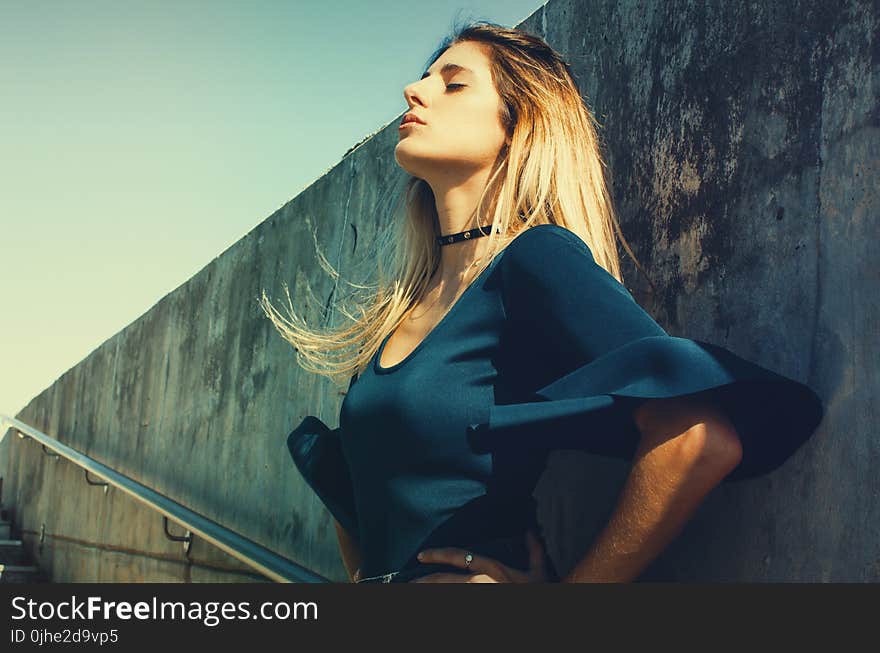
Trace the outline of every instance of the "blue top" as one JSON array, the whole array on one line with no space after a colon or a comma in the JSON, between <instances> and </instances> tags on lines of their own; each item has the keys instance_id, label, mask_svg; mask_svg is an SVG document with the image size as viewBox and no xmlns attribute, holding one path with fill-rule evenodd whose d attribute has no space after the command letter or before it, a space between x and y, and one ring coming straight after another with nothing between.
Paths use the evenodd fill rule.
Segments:
<instances>
[{"instance_id":1,"label":"blue top","mask_svg":"<svg viewBox=\"0 0 880 653\"><path fill-rule=\"evenodd\" d=\"M441 570L462 572L461 568L419 563L414 556L425 547L454 546L485 554L521 569L529 568L524 533L529 526L540 534L532 493L551 449L574 449L631 460L640 436L631 415L642 400L699 393L712 399L733 423L743 443L743 460L724 482L764 474L778 467L812 434L824 415L821 400L810 388L709 343L670 336L637 303L623 285L594 261L589 248L575 233L556 225L537 225L518 235L461 294L446 314L407 357L389 368L380 367L381 355L390 336L386 337L365 371L351 382L340 411L340 427L332 429L310 415L288 436L288 447L299 471L339 523L356 539L363 555L362 577L406 569L401 579Z\"/></svg>"}]
</instances>

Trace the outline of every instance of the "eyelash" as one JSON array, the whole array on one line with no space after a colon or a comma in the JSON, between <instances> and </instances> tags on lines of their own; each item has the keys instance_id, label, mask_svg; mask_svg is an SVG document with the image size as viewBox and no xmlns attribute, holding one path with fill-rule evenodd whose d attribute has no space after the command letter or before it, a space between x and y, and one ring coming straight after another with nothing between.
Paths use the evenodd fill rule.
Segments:
<instances>
[{"instance_id":1,"label":"eyelash","mask_svg":"<svg viewBox=\"0 0 880 653\"><path fill-rule=\"evenodd\" d=\"M462 87L466 85L460 84L449 84L445 87L448 89L452 88L453 87Z\"/></svg>"}]
</instances>

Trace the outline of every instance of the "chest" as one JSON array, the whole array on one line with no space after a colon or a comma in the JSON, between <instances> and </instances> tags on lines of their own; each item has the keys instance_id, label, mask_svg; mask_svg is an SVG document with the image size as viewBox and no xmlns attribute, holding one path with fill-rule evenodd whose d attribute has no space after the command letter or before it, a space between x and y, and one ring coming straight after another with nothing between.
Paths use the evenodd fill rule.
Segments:
<instances>
[{"instance_id":1,"label":"chest","mask_svg":"<svg viewBox=\"0 0 880 653\"><path fill-rule=\"evenodd\" d=\"M383 368L394 367L409 357L439 324L450 310L453 304L444 305L436 301L428 301L417 304L408 314L401 323L386 340L379 356L379 366Z\"/></svg>"},{"instance_id":2,"label":"chest","mask_svg":"<svg viewBox=\"0 0 880 653\"><path fill-rule=\"evenodd\" d=\"M349 460L373 460L388 473L428 465L466 459L472 452L467 436L467 425L485 421L489 408L495 402L495 388L499 375L498 364L504 329L504 315L498 298L492 293L480 295L471 294L461 300L426 333L416 330L414 338L421 337L410 352L401 349L402 359L389 358L388 365L380 364L391 339L386 339L367 368L350 388L343 403L340 415L345 453Z\"/></svg>"}]
</instances>

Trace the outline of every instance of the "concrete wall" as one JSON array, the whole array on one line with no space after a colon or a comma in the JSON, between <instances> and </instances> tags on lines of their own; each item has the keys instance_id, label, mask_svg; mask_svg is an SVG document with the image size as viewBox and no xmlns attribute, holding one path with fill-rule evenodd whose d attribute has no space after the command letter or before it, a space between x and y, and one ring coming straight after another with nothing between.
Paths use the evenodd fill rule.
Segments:
<instances>
[{"instance_id":1,"label":"concrete wall","mask_svg":"<svg viewBox=\"0 0 880 653\"><path fill-rule=\"evenodd\" d=\"M715 489L680 536L642 576L644 580L719 581L880 581L880 443L876 434L878 286L877 244L878 76L876 4L865 2L828 3L817 0L773 7L718 3L709 9L678 2L550 2L522 24L567 55L599 120L624 232L662 290L652 297L629 259L623 259L625 280L639 301L671 334L713 342L815 388L827 406L826 418L813 438L773 475ZM317 265L311 233L345 276L366 254L369 242L380 232L379 194L401 178L393 158L397 121L356 147L333 169L33 399L17 417L332 579L344 579L330 517L299 477L286 451L285 435L308 413L336 426L342 395L333 384L302 372L255 302L261 287L280 300L284 281L298 299L306 276L322 300L330 300L335 286ZM86 485L79 470L43 456L38 445L7 437L2 447L5 504L14 503L27 540L35 545L42 523L46 532L40 558L57 580L252 580L240 564L196 539L191 564L184 563L181 544L164 540L161 518L120 495ZM552 555L562 573L577 561L606 521L628 472L626 463L561 450L554 453L536 492ZM334 319L311 309L311 320Z\"/></svg>"}]
</instances>

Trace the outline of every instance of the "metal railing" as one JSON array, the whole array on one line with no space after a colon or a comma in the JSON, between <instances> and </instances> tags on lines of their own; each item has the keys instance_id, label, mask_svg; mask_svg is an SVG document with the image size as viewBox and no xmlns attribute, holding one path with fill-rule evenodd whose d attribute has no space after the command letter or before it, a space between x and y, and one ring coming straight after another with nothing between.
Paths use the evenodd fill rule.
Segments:
<instances>
[{"instance_id":1,"label":"metal railing","mask_svg":"<svg viewBox=\"0 0 880 653\"><path fill-rule=\"evenodd\" d=\"M284 557L142 484L110 468L17 419L0 414L0 443L5 436L8 426L18 432L19 439L30 438L41 444L44 454L64 458L84 469L86 480L93 485L103 485L105 493L109 484L163 515L166 536L173 540L185 542L185 549L188 553L194 533L274 581L283 582L326 583L332 581ZM183 537L171 535L168 531L168 518L187 528L187 534ZM90 480L90 474L102 479L103 483Z\"/></svg>"}]
</instances>

